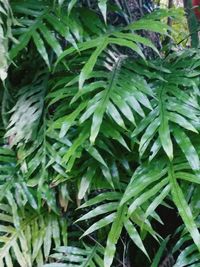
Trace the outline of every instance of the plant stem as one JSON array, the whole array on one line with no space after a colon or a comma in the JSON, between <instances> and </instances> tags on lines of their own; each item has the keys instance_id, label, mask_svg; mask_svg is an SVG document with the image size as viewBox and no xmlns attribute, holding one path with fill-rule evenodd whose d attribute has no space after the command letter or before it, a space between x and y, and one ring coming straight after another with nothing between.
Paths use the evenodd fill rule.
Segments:
<instances>
[{"instance_id":1,"label":"plant stem","mask_svg":"<svg viewBox=\"0 0 200 267\"><path fill-rule=\"evenodd\" d=\"M198 30L198 23L196 19L195 15L192 9L192 4L191 0L184 0L184 6L186 13L187 20L188 24L189 31L191 35L191 45L193 48L197 48L199 44Z\"/></svg>"}]
</instances>

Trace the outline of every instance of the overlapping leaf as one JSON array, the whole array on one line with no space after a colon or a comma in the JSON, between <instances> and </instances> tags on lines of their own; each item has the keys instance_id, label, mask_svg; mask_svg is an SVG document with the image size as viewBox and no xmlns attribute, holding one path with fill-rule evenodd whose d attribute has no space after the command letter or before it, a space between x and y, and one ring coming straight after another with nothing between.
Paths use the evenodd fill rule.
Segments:
<instances>
[{"instance_id":1,"label":"overlapping leaf","mask_svg":"<svg viewBox=\"0 0 200 267\"><path fill-rule=\"evenodd\" d=\"M43 213L39 214L35 212L29 213L28 218L24 213L24 217L16 211L15 215L13 212L14 207L11 208L11 206L7 204L1 204L0 208L1 210L1 221L0 228L1 236L0 241L1 245L0 252L0 259L2 263L2 266L13 266L18 263L20 267L21 266L32 266L35 262L39 263L43 263L48 259L52 245L56 246L60 246L62 244L66 245L66 233L61 227L61 222L55 215ZM16 220L20 220L17 229ZM14 252L15 257L12 256Z\"/></svg>"}]
</instances>

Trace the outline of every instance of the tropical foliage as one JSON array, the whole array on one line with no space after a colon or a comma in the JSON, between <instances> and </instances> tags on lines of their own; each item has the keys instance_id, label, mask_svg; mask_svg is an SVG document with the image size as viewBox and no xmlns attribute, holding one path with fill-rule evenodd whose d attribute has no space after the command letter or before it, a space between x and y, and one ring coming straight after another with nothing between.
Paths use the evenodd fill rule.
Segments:
<instances>
[{"instance_id":1,"label":"tropical foliage","mask_svg":"<svg viewBox=\"0 0 200 267\"><path fill-rule=\"evenodd\" d=\"M199 139L200 123L199 87L200 61L200 49L187 48L165 54L159 51L150 39L144 36L145 31L156 32L163 38L168 35L170 29L165 21L168 16L183 16L175 10L159 10L145 16L140 20L131 22L126 12L113 2L102 0L92 4L88 1L44 1L34 0L14 1L0 0L0 76L1 80L0 163L0 266L47 267L87 266L91 267L130 266L130 246L137 253L143 253L146 258L146 266L158 267L165 254L171 235L173 247L170 252L173 256L174 266L198 266L200 260L199 205L200 177L200 143ZM163 236L156 224L162 224L162 217L159 213L159 207L164 207L166 214L170 208L178 212L181 219L179 229L168 237ZM114 26L110 18L113 14L126 19ZM148 248L148 239L156 241L157 253ZM146 46L151 49L151 58L145 57L143 51Z\"/></svg>"}]
</instances>

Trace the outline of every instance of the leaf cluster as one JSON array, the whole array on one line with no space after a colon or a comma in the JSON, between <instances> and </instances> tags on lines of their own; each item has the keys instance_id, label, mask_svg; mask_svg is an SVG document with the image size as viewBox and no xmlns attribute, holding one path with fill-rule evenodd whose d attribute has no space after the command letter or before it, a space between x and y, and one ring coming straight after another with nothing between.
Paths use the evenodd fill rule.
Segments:
<instances>
[{"instance_id":1,"label":"leaf cluster","mask_svg":"<svg viewBox=\"0 0 200 267\"><path fill-rule=\"evenodd\" d=\"M135 250L144 253L152 267L159 266L167 242L155 226L155 222L163 223L157 207L163 206L176 209L183 223L178 232L180 239L174 246L172 254L183 249L176 259L176 266L184 266L195 263L199 258L200 244L199 221L199 203L200 165L199 161L200 147L199 139L200 121L199 91L200 57L199 49L185 49L163 57L151 40L141 35L141 31L145 30L167 35L169 27L161 20L171 14L166 10L153 13L127 25L119 27L107 24L107 11L118 10L114 4L107 6L106 1L98 1L95 7L88 6L84 1L30 1L24 1L0 2L0 12L5 16L0 24L0 32L7 19L13 22L3 30L3 35L9 45L1 52L0 77L3 81L1 94L0 169L0 266L11 267L15 266L26 267L38 266L61 267L69 266L96 267L122 266L129 256L128 243L134 244ZM146 239L150 236L161 244L157 254L152 256L146 245ZM143 47L148 47L158 55L155 59L144 58ZM123 241L125 246L123 260L121 250Z\"/></svg>"}]
</instances>

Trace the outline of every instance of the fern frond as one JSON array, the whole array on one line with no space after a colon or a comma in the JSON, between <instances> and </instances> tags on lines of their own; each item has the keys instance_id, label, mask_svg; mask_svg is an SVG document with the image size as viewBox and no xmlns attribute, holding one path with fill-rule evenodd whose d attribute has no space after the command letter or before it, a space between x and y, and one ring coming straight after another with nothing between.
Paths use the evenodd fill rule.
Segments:
<instances>
[{"instance_id":1,"label":"fern frond","mask_svg":"<svg viewBox=\"0 0 200 267\"><path fill-rule=\"evenodd\" d=\"M9 39L14 39L11 33L11 26L13 18L12 13L12 11L8 0L2 1L4 0L1 0L0 3L0 78L3 82L7 77L8 63L8 43Z\"/></svg>"},{"instance_id":2,"label":"fern frond","mask_svg":"<svg viewBox=\"0 0 200 267\"><path fill-rule=\"evenodd\" d=\"M24 214L20 212L20 218L16 229L16 222L18 214L13 212L13 208L6 204L4 205L0 205L1 212L0 222L1 220L0 230L1 234L0 241L1 245L0 252L0 259L2 263L7 265L10 261L11 266L17 263L22 267L25 266L33 266L34 262L39 264L36 266L42 266L49 256L50 252L52 246L58 247L62 244L66 245L66 229L62 230L61 224L61 220L56 215L43 211L39 214L29 208ZM11 196L10 192L7 196ZM64 223L63 219L62 223Z\"/></svg>"},{"instance_id":3,"label":"fern frond","mask_svg":"<svg viewBox=\"0 0 200 267\"><path fill-rule=\"evenodd\" d=\"M73 267L77 266L88 267L92 266L97 267L101 267L103 263L102 256L104 252L103 248L98 245L96 245L93 247L87 246L87 245L83 243L82 248L76 247L65 246L59 247L56 250L54 254L50 255L50 258L54 259L56 262L56 260L63 263L54 263L46 264L42 267L52 267L59 266L57 267L69 266Z\"/></svg>"},{"instance_id":4,"label":"fern frond","mask_svg":"<svg viewBox=\"0 0 200 267\"><path fill-rule=\"evenodd\" d=\"M37 79L32 84L31 91L29 86L26 86L19 91L18 95L18 99L14 107L10 110L11 115L9 123L7 127L7 131L5 137L9 138L9 144L12 146L17 144L22 141L26 142L25 143L33 138L33 135L37 130L43 112L44 104L44 99L46 90L46 86L44 76L35 78Z\"/></svg>"}]
</instances>

